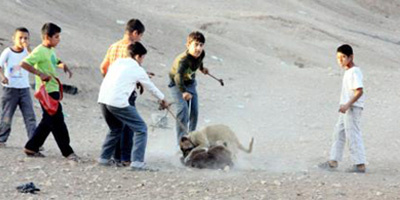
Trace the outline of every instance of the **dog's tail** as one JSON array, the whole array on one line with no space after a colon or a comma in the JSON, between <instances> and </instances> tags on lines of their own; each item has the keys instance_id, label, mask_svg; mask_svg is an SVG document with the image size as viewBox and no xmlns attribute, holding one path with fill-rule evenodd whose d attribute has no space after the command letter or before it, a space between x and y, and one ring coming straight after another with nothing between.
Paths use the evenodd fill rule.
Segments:
<instances>
[{"instance_id":1,"label":"dog's tail","mask_svg":"<svg viewBox=\"0 0 400 200\"><path fill-rule=\"evenodd\" d=\"M249 144L249 148L247 149L241 145L238 141L238 148L243 151L247 153L251 153L252 151L254 140L254 138L252 137L250 142Z\"/></svg>"}]
</instances>

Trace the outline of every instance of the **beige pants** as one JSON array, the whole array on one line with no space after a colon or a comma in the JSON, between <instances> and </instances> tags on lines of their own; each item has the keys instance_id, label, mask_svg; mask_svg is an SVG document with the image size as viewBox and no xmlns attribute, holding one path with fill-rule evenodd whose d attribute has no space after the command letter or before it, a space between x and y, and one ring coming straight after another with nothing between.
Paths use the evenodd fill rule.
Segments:
<instances>
[{"instance_id":1,"label":"beige pants","mask_svg":"<svg viewBox=\"0 0 400 200\"><path fill-rule=\"evenodd\" d=\"M351 158L355 164L365 164L366 162L365 150L364 146L361 132L360 127L360 123L361 115L363 108L357 107L352 107L344 114L340 114L339 118L334 131L333 135L334 139L333 140L333 144L331 148L330 156L330 160L341 161L343 156L343 152L346 142L347 138L350 151Z\"/></svg>"}]
</instances>

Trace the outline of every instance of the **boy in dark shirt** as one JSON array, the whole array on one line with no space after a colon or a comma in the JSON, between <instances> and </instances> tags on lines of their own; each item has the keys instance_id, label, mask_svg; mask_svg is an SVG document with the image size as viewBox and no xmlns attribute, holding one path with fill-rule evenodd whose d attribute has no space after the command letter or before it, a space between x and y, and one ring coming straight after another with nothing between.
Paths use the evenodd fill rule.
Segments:
<instances>
[{"instance_id":1,"label":"boy in dark shirt","mask_svg":"<svg viewBox=\"0 0 400 200\"><path fill-rule=\"evenodd\" d=\"M187 50L176 57L173 63L173 65L169 74L171 82L169 86L171 90L172 96L177 106L177 118L186 128L186 130L182 129L178 122L176 123L177 137L177 144L179 145L180 138L188 131L193 131L196 129L198 116L198 97L196 89L196 85L195 74L198 68L203 74L208 74L208 69L203 66L203 60L205 56L204 48L205 38L203 34L199 32L191 32L187 38ZM186 127L189 126L189 129Z\"/></svg>"}]
</instances>

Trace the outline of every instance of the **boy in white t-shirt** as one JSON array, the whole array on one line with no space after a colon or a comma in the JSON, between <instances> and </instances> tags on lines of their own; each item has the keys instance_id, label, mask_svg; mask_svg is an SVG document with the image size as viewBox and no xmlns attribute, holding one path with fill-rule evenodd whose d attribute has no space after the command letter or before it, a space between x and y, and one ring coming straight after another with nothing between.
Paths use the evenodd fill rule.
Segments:
<instances>
[{"instance_id":1,"label":"boy in white t-shirt","mask_svg":"<svg viewBox=\"0 0 400 200\"><path fill-rule=\"evenodd\" d=\"M352 167L346 170L346 172L366 173L366 167L365 165L366 161L365 151L360 126L360 120L362 111L364 106L365 96L363 93L363 76L359 67L354 64L353 59L354 57L352 48L349 44L345 44L337 48L337 62L345 71L343 78L339 109L340 115L334 131L334 141L331 148L329 161L320 164L319 167L321 168L330 170L338 167L338 161L341 161L345 144L347 138L349 146L351 157L354 163Z\"/></svg>"},{"instance_id":2,"label":"boy in white t-shirt","mask_svg":"<svg viewBox=\"0 0 400 200\"><path fill-rule=\"evenodd\" d=\"M20 66L20 62L29 54L29 32L25 27L20 27L15 30L13 37L14 45L3 50L3 51L0 57L0 76L3 87L3 94L1 100L2 109L0 125L0 146L4 146L10 134L12 121L13 116L17 107L19 107L22 113L29 139L32 136L36 127L36 122L29 86L29 73Z\"/></svg>"},{"instance_id":3,"label":"boy in white t-shirt","mask_svg":"<svg viewBox=\"0 0 400 200\"><path fill-rule=\"evenodd\" d=\"M103 116L109 128L109 131L103 144L101 154L98 161L100 165L113 165L111 157L117 147L116 145L123 133L123 127L127 126L134 134L128 139L133 141L133 147L131 153L131 161L130 166L133 171L155 171L147 166L144 161L147 142L147 126L137 110L135 105L130 105L129 100L130 96L135 89L137 83L141 83L141 85L159 100L160 108L164 109L168 107L168 103L165 99L164 95L151 81L145 70L141 66L144 60L147 51L141 43L137 42L131 44L127 47L129 58L118 58L109 68L107 74L103 80L100 88L98 100L102 111Z\"/></svg>"}]
</instances>

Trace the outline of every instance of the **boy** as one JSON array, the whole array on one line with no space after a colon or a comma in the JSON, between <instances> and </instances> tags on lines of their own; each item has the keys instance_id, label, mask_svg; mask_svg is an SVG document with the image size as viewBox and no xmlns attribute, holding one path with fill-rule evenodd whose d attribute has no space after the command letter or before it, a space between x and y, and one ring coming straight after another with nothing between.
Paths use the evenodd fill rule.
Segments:
<instances>
[{"instance_id":1,"label":"boy","mask_svg":"<svg viewBox=\"0 0 400 200\"><path fill-rule=\"evenodd\" d=\"M62 68L69 76L71 79L72 73L67 66L67 65L59 60L56 56L54 49L60 41L61 28L55 24L51 23L45 23L41 29L42 39L42 44L36 47L32 53L21 62L21 67L36 75L36 91L40 88L42 81L45 82L45 86L46 90L51 97L55 99L60 99L59 85L55 78L57 76L56 67ZM61 103L59 103L57 112L53 115L49 115L43 107L42 104L43 117L37 128L35 130L34 134L25 145L24 151L28 156L39 157L44 157L44 155L39 152L39 148L43 145L50 132L52 132L57 144L60 149L63 156L72 161L78 161L78 159L70 145L70 140L68 130L64 120Z\"/></svg>"},{"instance_id":2,"label":"boy","mask_svg":"<svg viewBox=\"0 0 400 200\"><path fill-rule=\"evenodd\" d=\"M341 161L343 154L344 147L346 142L346 137L349 141L350 152L354 165L350 168L345 171L347 172L366 173L366 159L364 146L360 128L360 121L365 99L365 95L363 95L363 81L362 83L363 76L359 67L356 66L353 61L354 57L352 48L349 44L345 44L337 48L337 62L345 71L343 78L339 111L340 113L339 118L334 131L334 142L331 148L330 156L330 160L319 165L320 168L331 170L338 167L338 161Z\"/></svg>"},{"instance_id":3,"label":"boy","mask_svg":"<svg viewBox=\"0 0 400 200\"><path fill-rule=\"evenodd\" d=\"M130 105L129 98L131 92L135 90L136 83L140 83L156 97L159 99L161 108L165 108L169 105L164 99L164 95L150 80L145 70L141 67L147 51L141 43L137 42L128 46L128 52L131 58L121 58L115 61L111 66L101 85L98 99L103 115L110 130L105 139L102 149L101 155L98 161L100 165L109 165L113 162L110 159L123 132L123 126L127 127L135 134L128 140L133 140L134 147L131 153L131 162L130 166L132 170L143 171L153 171L145 165L144 160L145 153L147 142L147 127L134 105Z\"/></svg>"},{"instance_id":4,"label":"boy","mask_svg":"<svg viewBox=\"0 0 400 200\"><path fill-rule=\"evenodd\" d=\"M17 107L19 107L22 113L28 136L28 138L31 138L36 127L36 121L30 92L29 75L27 71L22 68L19 64L29 53L29 30L23 27L20 27L15 30L13 37L14 46L5 49L0 56L0 76L3 87L3 95L1 100L2 108L0 127L0 147L5 145L11 131L12 118Z\"/></svg>"},{"instance_id":5,"label":"boy","mask_svg":"<svg viewBox=\"0 0 400 200\"><path fill-rule=\"evenodd\" d=\"M186 130L182 129L178 121L176 124L177 138L177 145L179 146L180 138L188 131L190 132L195 130L197 125L198 111L198 95L197 97L195 74L198 68L203 74L208 74L208 69L203 66L203 60L205 56L204 48L205 38L203 34L197 31L189 34L186 45L187 50L176 57L173 63L171 70L169 74L170 78L170 82L169 86L173 97L177 107L177 117L180 122L186 126ZM189 121L189 130L187 130L188 123Z\"/></svg>"},{"instance_id":6,"label":"boy","mask_svg":"<svg viewBox=\"0 0 400 200\"><path fill-rule=\"evenodd\" d=\"M110 46L104 59L100 66L100 70L103 76L106 76L108 69L113 63L113 62L119 58L129 58L127 47L132 43L140 41L144 33L145 28L141 21L137 19L132 19L127 22L124 35L122 39L116 42ZM134 133L127 127L123 127L124 130L119 142L117 143L118 149L117 147L114 155L114 159L121 161L121 166L129 166L130 162L132 146L133 144L131 139ZM135 91L130 95L129 101L131 105L135 105L135 100L137 95Z\"/></svg>"}]
</instances>

